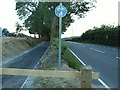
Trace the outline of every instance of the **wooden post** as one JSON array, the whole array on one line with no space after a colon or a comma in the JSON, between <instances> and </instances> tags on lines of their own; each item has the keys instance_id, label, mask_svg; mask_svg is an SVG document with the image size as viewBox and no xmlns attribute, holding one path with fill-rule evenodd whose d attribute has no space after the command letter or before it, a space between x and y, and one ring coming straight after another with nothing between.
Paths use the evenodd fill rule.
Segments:
<instances>
[{"instance_id":1,"label":"wooden post","mask_svg":"<svg viewBox=\"0 0 120 90\"><path fill-rule=\"evenodd\" d=\"M81 73L80 82L81 80L80 84L81 88L92 88L92 67L90 66L83 66L81 70Z\"/></svg>"}]
</instances>

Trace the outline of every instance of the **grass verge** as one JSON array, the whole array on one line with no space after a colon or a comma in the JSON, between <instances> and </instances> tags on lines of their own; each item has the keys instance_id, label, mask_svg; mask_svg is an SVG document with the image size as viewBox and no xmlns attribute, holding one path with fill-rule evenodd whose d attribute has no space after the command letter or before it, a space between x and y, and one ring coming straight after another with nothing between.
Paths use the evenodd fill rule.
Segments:
<instances>
[{"instance_id":1,"label":"grass verge","mask_svg":"<svg viewBox=\"0 0 120 90\"><path fill-rule=\"evenodd\" d=\"M65 48L66 45L63 44L62 46L63 46L64 49L65 47L64 52L63 54L62 52L62 58L68 63L69 67L74 68L72 69L76 69L80 71L81 66L80 63L75 56L71 53L67 47Z\"/></svg>"},{"instance_id":2,"label":"grass verge","mask_svg":"<svg viewBox=\"0 0 120 90\"><path fill-rule=\"evenodd\" d=\"M62 42L62 59L64 59L68 64L68 66L72 68L80 71L80 67L81 67L80 63L75 56L71 53L67 47L67 46L64 42L63 40ZM52 40L51 45L54 46L58 47L58 38L57 40L56 38Z\"/></svg>"}]
</instances>

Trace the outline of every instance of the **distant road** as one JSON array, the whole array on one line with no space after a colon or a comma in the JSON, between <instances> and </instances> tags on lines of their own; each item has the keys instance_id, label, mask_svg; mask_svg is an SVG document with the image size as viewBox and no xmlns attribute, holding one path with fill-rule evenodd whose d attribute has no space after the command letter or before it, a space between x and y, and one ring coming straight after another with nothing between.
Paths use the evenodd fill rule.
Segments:
<instances>
[{"instance_id":1,"label":"distant road","mask_svg":"<svg viewBox=\"0 0 120 90\"><path fill-rule=\"evenodd\" d=\"M120 49L120 48L115 47L111 47L102 45L90 44L81 43L71 42L65 42L69 45L68 46L73 53L82 61L83 61L83 64L90 65L92 65L93 71L96 71L100 73L100 78L104 81L106 85L112 88L117 88L118 86L118 60L120 60L120 57L118 55L118 49Z\"/></svg>"},{"instance_id":2,"label":"distant road","mask_svg":"<svg viewBox=\"0 0 120 90\"><path fill-rule=\"evenodd\" d=\"M40 59L46 50L49 45L49 42L45 42L43 43L38 45L34 48L30 50L26 53L18 57L13 60L8 61L10 62L4 63L2 67L5 68L12 68L27 69L36 69L36 67L40 65L39 64ZM23 88L26 80L28 77L24 76L11 76L13 75L9 76L11 75L8 76L6 75L2 77L2 82L3 86L1 87L6 88Z\"/></svg>"}]
</instances>

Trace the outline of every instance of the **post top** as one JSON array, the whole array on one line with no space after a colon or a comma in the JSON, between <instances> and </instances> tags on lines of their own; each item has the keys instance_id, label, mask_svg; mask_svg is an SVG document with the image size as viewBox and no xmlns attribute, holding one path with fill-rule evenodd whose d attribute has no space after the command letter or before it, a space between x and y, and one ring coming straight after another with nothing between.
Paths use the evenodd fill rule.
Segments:
<instances>
[{"instance_id":1,"label":"post top","mask_svg":"<svg viewBox=\"0 0 120 90\"><path fill-rule=\"evenodd\" d=\"M82 70L92 70L92 66L82 66Z\"/></svg>"},{"instance_id":2,"label":"post top","mask_svg":"<svg viewBox=\"0 0 120 90\"><path fill-rule=\"evenodd\" d=\"M59 4L62 5L62 3Z\"/></svg>"}]
</instances>

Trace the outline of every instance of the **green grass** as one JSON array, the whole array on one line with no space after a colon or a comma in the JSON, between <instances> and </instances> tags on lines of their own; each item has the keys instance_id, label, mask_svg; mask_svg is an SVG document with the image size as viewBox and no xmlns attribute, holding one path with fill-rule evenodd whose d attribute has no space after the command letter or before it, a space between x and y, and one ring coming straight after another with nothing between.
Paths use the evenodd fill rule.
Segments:
<instances>
[{"instance_id":1,"label":"green grass","mask_svg":"<svg viewBox=\"0 0 120 90\"><path fill-rule=\"evenodd\" d=\"M62 45L62 52L63 50L62 54L62 58L66 61L67 61L67 62L69 66L70 67L74 69L76 69L80 71L80 67L81 67L80 63L75 56L71 53L67 47L67 46L64 42Z\"/></svg>"},{"instance_id":2,"label":"green grass","mask_svg":"<svg viewBox=\"0 0 120 90\"><path fill-rule=\"evenodd\" d=\"M56 46L57 48L58 44L58 40L59 39L56 38L52 39L52 41L50 43L51 46Z\"/></svg>"},{"instance_id":3,"label":"green grass","mask_svg":"<svg viewBox=\"0 0 120 90\"><path fill-rule=\"evenodd\" d=\"M68 63L69 67L71 67L72 68L80 71L80 67L81 67L80 63L75 56L71 53L67 47L67 46L64 42L63 40L62 42L62 58ZM59 39L55 38L51 41L51 46L56 46L58 49L58 40Z\"/></svg>"},{"instance_id":4,"label":"green grass","mask_svg":"<svg viewBox=\"0 0 120 90\"><path fill-rule=\"evenodd\" d=\"M64 52L64 54L62 56L63 59L68 62L69 67L74 68L72 69L76 69L80 71L80 67L81 67L80 63L76 58L69 50L70 49L66 49Z\"/></svg>"}]
</instances>

